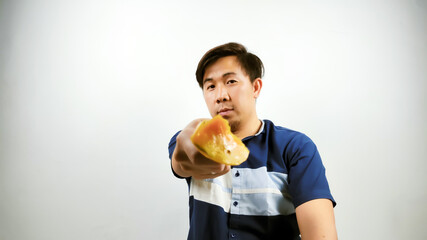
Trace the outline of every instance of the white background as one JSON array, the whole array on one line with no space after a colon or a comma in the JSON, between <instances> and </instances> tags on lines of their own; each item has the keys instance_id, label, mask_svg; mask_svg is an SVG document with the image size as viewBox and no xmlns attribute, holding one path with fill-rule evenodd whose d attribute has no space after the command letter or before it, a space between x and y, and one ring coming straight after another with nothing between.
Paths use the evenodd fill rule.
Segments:
<instances>
[{"instance_id":1,"label":"white background","mask_svg":"<svg viewBox=\"0 0 427 240\"><path fill-rule=\"evenodd\" d=\"M422 0L310 1L143 1L123 0L55 1L0 1L0 240L46 240L185 239L188 228L188 204L186 183L173 177L170 170L167 147L170 137L194 118L209 117L202 95L194 76L196 65L204 52L217 45L232 41L240 42L262 59L266 68L262 92L257 104L259 117L305 133L315 141L323 158L332 192L338 203L335 210L339 239L427 239L427 205L427 2Z\"/></svg>"}]
</instances>

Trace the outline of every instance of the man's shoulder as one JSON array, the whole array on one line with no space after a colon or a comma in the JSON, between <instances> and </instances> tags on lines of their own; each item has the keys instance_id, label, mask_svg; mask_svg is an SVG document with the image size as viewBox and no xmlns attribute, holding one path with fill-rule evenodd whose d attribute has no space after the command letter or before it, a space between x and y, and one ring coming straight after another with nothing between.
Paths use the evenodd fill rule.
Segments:
<instances>
[{"instance_id":1,"label":"man's shoulder","mask_svg":"<svg viewBox=\"0 0 427 240\"><path fill-rule=\"evenodd\" d=\"M264 130L267 137L268 138L273 141L281 143L281 145L289 145L287 144L300 146L309 143L309 145L314 144L311 138L306 135L305 133L286 127L278 125L276 125L270 120L266 119L264 120L263 120L265 124L265 128Z\"/></svg>"},{"instance_id":2,"label":"man's shoulder","mask_svg":"<svg viewBox=\"0 0 427 240\"><path fill-rule=\"evenodd\" d=\"M279 125L274 124L271 120L265 119L264 118L265 127L265 131L269 133L272 133L290 137L295 137L299 136L300 137L308 137L303 133L301 132L294 129L293 129Z\"/></svg>"}]
</instances>

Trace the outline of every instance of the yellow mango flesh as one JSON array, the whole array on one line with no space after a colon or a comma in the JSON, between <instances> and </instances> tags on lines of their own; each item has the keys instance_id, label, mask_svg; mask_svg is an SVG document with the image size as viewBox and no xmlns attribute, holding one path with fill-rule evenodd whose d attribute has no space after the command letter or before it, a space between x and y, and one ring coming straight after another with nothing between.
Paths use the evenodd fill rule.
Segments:
<instances>
[{"instance_id":1,"label":"yellow mango flesh","mask_svg":"<svg viewBox=\"0 0 427 240\"><path fill-rule=\"evenodd\" d=\"M200 123L191 137L191 141L204 156L216 162L228 165L239 165L247 159L249 154L249 151L240 139L232 133L228 122L222 116L218 115L211 119L203 121Z\"/></svg>"}]
</instances>

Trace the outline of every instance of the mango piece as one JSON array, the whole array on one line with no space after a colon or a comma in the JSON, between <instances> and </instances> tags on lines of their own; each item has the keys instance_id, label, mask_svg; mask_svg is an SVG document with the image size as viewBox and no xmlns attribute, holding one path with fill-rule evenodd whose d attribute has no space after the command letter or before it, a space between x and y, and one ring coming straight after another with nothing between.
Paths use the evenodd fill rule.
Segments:
<instances>
[{"instance_id":1,"label":"mango piece","mask_svg":"<svg viewBox=\"0 0 427 240\"><path fill-rule=\"evenodd\" d=\"M249 151L240 139L232 133L228 121L224 119L221 115L218 115L209 120L205 120L200 123L191 137L191 141L204 156L216 162L228 165L239 165L248 159Z\"/></svg>"}]
</instances>

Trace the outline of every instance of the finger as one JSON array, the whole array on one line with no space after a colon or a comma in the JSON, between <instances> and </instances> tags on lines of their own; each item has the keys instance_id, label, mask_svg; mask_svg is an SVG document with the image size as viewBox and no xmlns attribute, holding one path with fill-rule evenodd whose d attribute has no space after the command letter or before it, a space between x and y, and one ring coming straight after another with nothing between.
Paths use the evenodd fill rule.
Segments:
<instances>
[{"instance_id":1,"label":"finger","mask_svg":"<svg viewBox=\"0 0 427 240\"><path fill-rule=\"evenodd\" d=\"M202 173L197 176L199 176L205 178L213 178L224 175L225 174L229 172L231 168L229 167L231 166L228 166L223 169L210 169L206 171L206 170Z\"/></svg>"},{"instance_id":2,"label":"finger","mask_svg":"<svg viewBox=\"0 0 427 240\"><path fill-rule=\"evenodd\" d=\"M203 174L194 175L193 178L200 180L207 179L212 179L223 175L227 173L225 172L216 173L212 172L213 173Z\"/></svg>"},{"instance_id":3,"label":"finger","mask_svg":"<svg viewBox=\"0 0 427 240\"><path fill-rule=\"evenodd\" d=\"M208 118L198 118L200 119L196 119L189 123L191 124L187 125L187 127L192 129L194 132L194 130L200 123L201 122L205 120L208 120Z\"/></svg>"}]
</instances>

